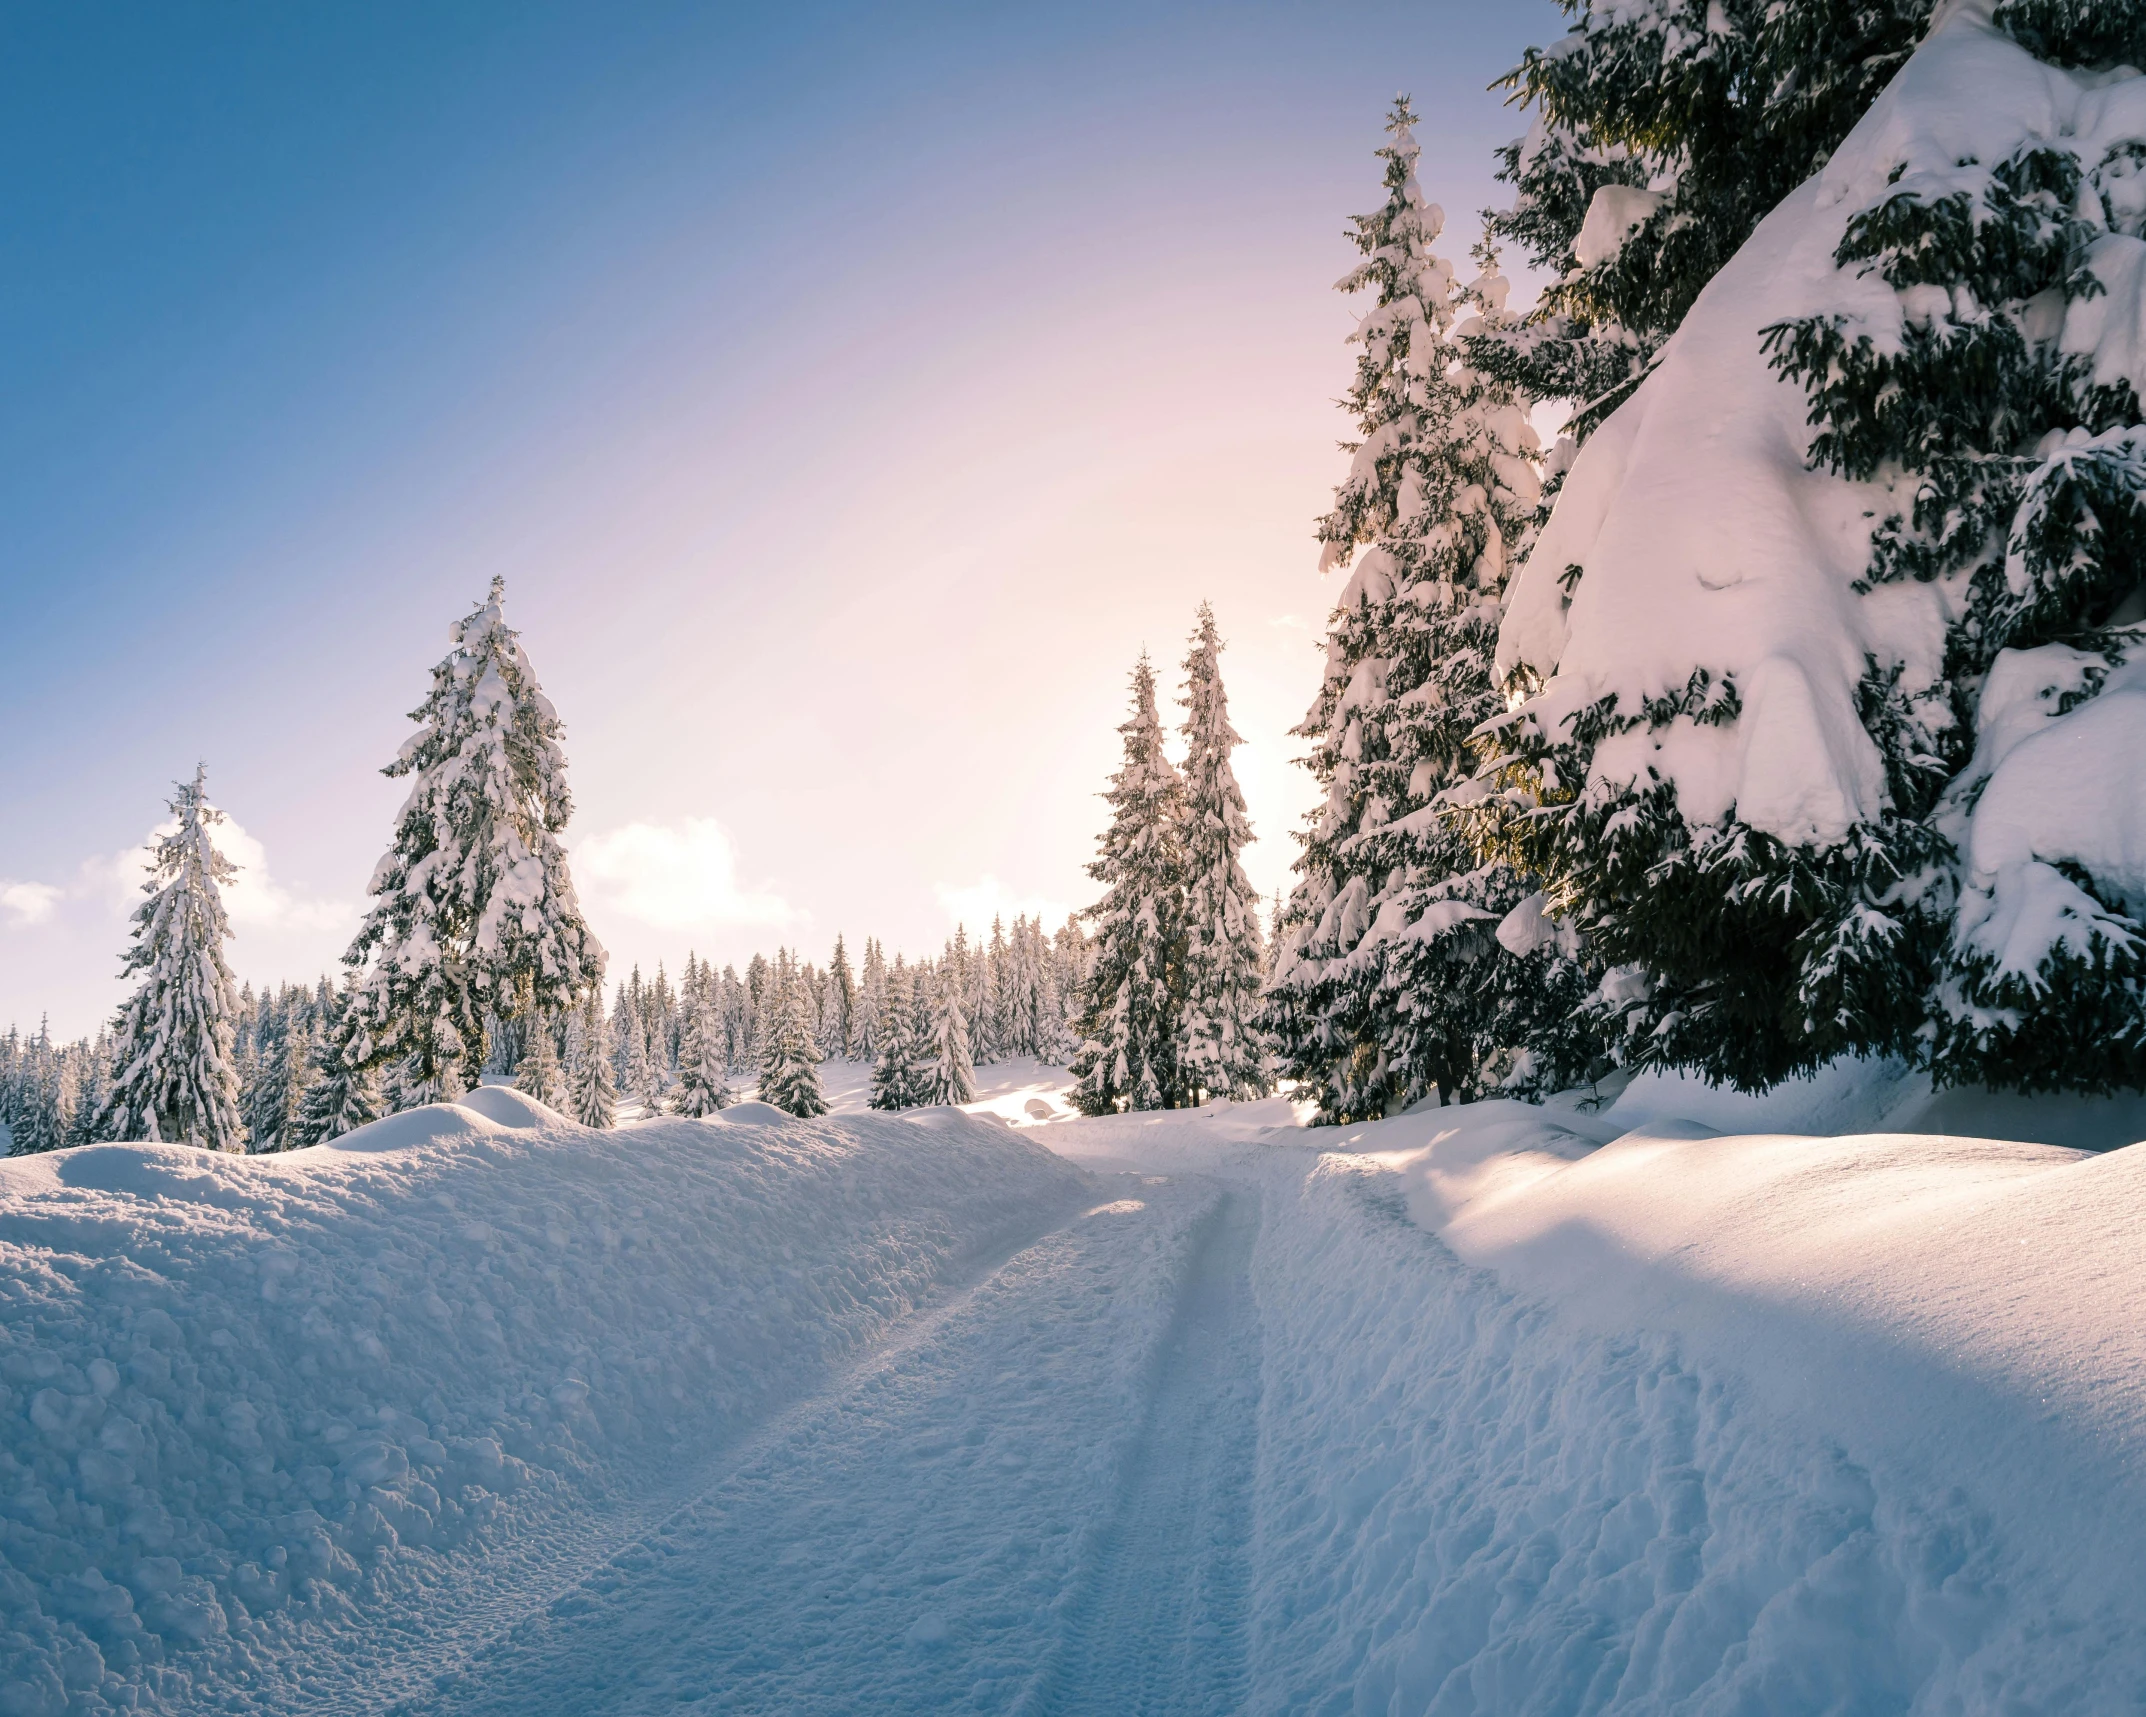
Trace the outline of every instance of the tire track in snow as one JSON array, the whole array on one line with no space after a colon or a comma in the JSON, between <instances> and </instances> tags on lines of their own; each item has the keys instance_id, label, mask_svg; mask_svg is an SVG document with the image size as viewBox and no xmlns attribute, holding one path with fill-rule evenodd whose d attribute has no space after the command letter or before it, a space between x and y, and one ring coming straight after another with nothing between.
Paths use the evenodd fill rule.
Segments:
<instances>
[{"instance_id":1,"label":"tire track in snow","mask_svg":"<svg viewBox=\"0 0 2146 1717\"><path fill-rule=\"evenodd\" d=\"M1040 1212L1040 1219L993 1237L962 1258L933 1301L900 1322L883 1341L849 1360L812 1392L777 1407L770 1415L699 1459L690 1480L638 1505L581 1524L546 1523L517 1548L508 1573L457 1621L457 1634L428 1640L402 1662L378 1665L361 1686L315 1707L326 1717L403 1717L429 1710L440 1691L531 1619L560 1603L622 1555L660 1535L746 1469L779 1447L832 1402L892 1370L960 1316L1008 1263L1076 1222L1087 1207L1086 1198Z\"/></svg>"},{"instance_id":2,"label":"tire track in snow","mask_svg":"<svg viewBox=\"0 0 2146 1717\"><path fill-rule=\"evenodd\" d=\"M845 1386L796 1409L697 1497L400 1710L436 1717L570 1716L680 1710L812 1714L1005 1712L1057 1647L1067 1603L1090 1589L1098 1519L1123 1514L1118 1487L1146 1463L1125 1458L1155 1418L1151 1405L1166 1387L1172 1332L1189 1331L1201 1261L1215 1254L1217 1189L1211 1182L1142 1182L1018 1252L899 1351L884 1349Z\"/></svg>"},{"instance_id":3,"label":"tire track in snow","mask_svg":"<svg viewBox=\"0 0 2146 1717\"><path fill-rule=\"evenodd\" d=\"M1145 1414L1121 1470L1118 1492L1066 1611L1056 1650L1015 1708L1025 1717L1183 1717L1240 1711L1245 1701L1248 1556L1259 1386L1259 1338L1248 1273L1260 1216L1257 1190L1241 1184L1223 1195L1198 1236L1171 1324L1150 1364Z\"/></svg>"}]
</instances>

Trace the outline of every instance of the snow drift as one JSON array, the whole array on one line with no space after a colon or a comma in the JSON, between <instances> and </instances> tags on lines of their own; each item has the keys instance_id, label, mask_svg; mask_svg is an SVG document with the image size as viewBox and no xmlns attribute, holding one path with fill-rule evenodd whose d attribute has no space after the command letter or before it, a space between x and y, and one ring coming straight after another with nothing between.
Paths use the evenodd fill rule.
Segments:
<instances>
[{"instance_id":1,"label":"snow drift","mask_svg":"<svg viewBox=\"0 0 2146 1717\"><path fill-rule=\"evenodd\" d=\"M1295 1191L1296 1221L1271 1225L1261 1300L1269 1325L1262 1484L1270 1513L1259 1618L1273 1710L1321 1710L1337 1683L1354 1687L1354 1710L1622 1712L2132 1710L2146 1698L2138 1538L2146 1526L2146 1290L2134 1244L2146 1157L1925 1137L1627 1137L1603 1147L1516 1105L1493 1104L1446 1126L1425 1118L1364 1130L1374 1156L1332 1156ZM1342 1298L1318 1292L1342 1246L1388 1291Z\"/></svg>"},{"instance_id":2,"label":"snow drift","mask_svg":"<svg viewBox=\"0 0 2146 1717\"><path fill-rule=\"evenodd\" d=\"M0 1712L16 1717L151 1704L287 1711L347 1692L523 1579L558 1581L599 1522L649 1504L707 1451L826 1376L980 1254L1036 1231L1082 1193L1080 1172L1000 1125L945 1111L802 1124L753 1104L714 1122L675 1121L591 1134L511 1092L482 1090L467 1101L401 1113L327 1147L258 1159L150 1145L98 1145L0 1165Z\"/></svg>"},{"instance_id":3,"label":"snow drift","mask_svg":"<svg viewBox=\"0 0 2146 1717\"><path fill-rule=\"evenodd\" d=\"M1648 1123L1498 1102L1310 1133L1275 1126L1277 1103L1184 1119L1128 1117L1051 1130L1084 1162L1221 1175L1260 1187L1262 1220L1250 1270L1262 1349L1245 1708L1262 1713L1711 1713L2126 1711L2146 1708L2145 1577L2135 1549L2146 1529L2146 1278L2135 1241L2146 1200L2146 1147L2100 1153L1926 1134L1729 1135L1674 1118L1674 1084L1652 1081L1632 1106ZM1871 1105L1928 1095L1880 1068L1860 1081ZM1850 1110L1852 1078L1803 1096Z\"/></svg>"}]
</instances>

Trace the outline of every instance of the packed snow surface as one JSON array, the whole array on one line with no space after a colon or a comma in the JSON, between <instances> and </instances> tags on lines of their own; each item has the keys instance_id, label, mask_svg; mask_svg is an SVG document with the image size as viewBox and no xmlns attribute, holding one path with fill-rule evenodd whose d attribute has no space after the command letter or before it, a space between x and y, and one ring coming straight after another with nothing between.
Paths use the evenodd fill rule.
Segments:
<instances>
[{"instance_id":1,"label":"packed snow surface","mask_svg":"<svg viewBox=\"0 0 2146 1717\"><path fill-rule=\"evenodd\" d=\"M1849 1065L1756 1102L1650 1077L1601 1110L1492 1103L1308 1132L1287 1102L1067 1121L1045 1068L1009 1072L989 1114L838 1115L802 1124L760 1106L591 1134L504 1090L393 1118L333 1149L253 1160L111 1145L0 1165L0 1711L547 1712L2116 1712L2145 1706L2146 1510L2146 1155L1968 1136L2026 1112L1968 1092L1937 1097L1894 1067ZM2146 1133L2138 1105L2029 1104L2050 1137Z\"/></svg>"}]
</instances>

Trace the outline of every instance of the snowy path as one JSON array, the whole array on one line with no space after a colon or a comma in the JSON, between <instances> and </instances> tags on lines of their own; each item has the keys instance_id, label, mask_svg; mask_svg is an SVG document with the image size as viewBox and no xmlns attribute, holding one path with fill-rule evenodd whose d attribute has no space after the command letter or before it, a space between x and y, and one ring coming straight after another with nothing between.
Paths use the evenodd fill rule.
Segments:
<instances>
[{"instance_id":1,"label":"snowy path","mask_svg":"<svg viewBox=\"0 0 2146 1717\"><path fill-rule=\"evenodd\" d=\"M1257 1227L1256 1195L1241 1187L1221 1199L1199 1235L1173 1322L1151 1365L1146 1409L1094 1560L1072 1604L1057 1653L1019 1709L1055 1717L1138 1717L1142 1714L1229 1712L1243 1705L1251 1479L1256 1448L1258 1349L1247 1270Z\"/></svg>"},{"instance_id":2,"label":"snowy path","mask_svg":"<svg viewBox=\"0 0 2146 1717\"><path fill-rule=\"evenodd\" d=\"M941 1111L792 1123L761 1109L600 1134L421 1110L373 1149L205 1162L172 1146L94 1147L0 1169L0 1717L702 1713L1145 1713L1421 1717L1527 1710L1549 1717L2146 1710L2139 1545L2146 1526L2146 1276L2136 1264L2146 1147L2097 1156L1948 1136L1706 1136L1496 1103L1305 1136L1279 1104L1062 1123L1031 1133Z\"/></svg>"},{"instance_id":3,"label":"snowy path","mask_svg":"<svg viewBox=\"0 0 2146 1717\"><path fill-rule=\"evenodd\" d=\"M1146 1181L1028 1247L830 1393L790 1414L707 1492L430 1691L392 1707L410 1714L633 1712L691 1706L708 1712L1225 1711L1241 1704L1249 1478L1256 1409L1257 1350L1246 1272L1257 1221L1257 1194L1189 1181Z\"/></svg>"}]
</instances>

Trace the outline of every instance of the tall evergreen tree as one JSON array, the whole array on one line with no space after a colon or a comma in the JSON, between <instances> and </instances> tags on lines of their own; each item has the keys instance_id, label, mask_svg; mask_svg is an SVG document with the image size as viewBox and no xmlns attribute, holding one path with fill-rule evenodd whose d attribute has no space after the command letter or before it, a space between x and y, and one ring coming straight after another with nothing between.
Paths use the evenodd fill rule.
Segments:
<instances>
[{"instance_id":1,"label":"tall evergreen tree","mask_svg":"<svg viewBox=\"0 0 2146 1717\"><path fill-rule=\"evenodd\" d=\"M569 1102L566 1076L555 1045L552 1022L542 1015L530 1014L522 1022L527 1039L516 1073L515 1087L523 1093L557 1111L565 1112Z\"/></svg>"},{"instance_id":2,"label":"tall evergreen tree","mask_svg":"<svg viewBox=\"0 0 2146 1717\"><path fill-rule=\"evenodd\" d=\"M1014 1046L1017 1039L1015 989L1012 953L1000 916L994 914L989 943L984 955L986 977L981 1059L994 1062L1022 1052Z\"/></svg>"},{"instance_id":3,"label":"tall evergreen tree","mask_svg":"<svg viewBox=\"0 0 2146 1717\"><path fill-rule=\"evenodd\" d=\"M950 958L941 966L933 1000L932 1035L927 1073L928 1093L925 1100L933 1104L955 1106L975 1100L974 1072L969 1039L966 990L961 964Z\"/></svg>"},{"instance_id":4,"label":"tall evergreen tree","mask_svg":"<svg viewBox=\"0 0 2146 1717\"><path fill-rule=\"evenodd\" d=\"M883 974L881 1022L877 1032L879 1043L868 1102L873 1109L892 1111L915 1106L920 1099L916 1044L910 1027L913 1008L912 975L900 954Z\"/></svg>"},{"instance_id":5,"label":"tall evergreen tree","mask_svg":"<svg viewBox=\"0 0 2146 1717\"><path fill-rule=\"evenodd\" d=\"M771 983L772 965L757 951L748 963L744 978L744 987L749 1005L745 1013L749 1034L745 1047L746 1059L756 1068L764 1056L768 1025L772 1015L773 992Z\"/></svg>"},{"instance_id":6,"label":"tall evergreen tree","mask_svg":"<svg viewBox=\"0 0 2146 1717\"><path fill-rule=\"evenodd\" d=\"M1034 1031L1032 1055L1044 1063L1061 1066L1070 1059L1074 1045L1065 988L1068 981L1058 950L1044 931L1039 919L1030 923L1030 957L1032 965Z\"/></svg>"},{"instance_id":7,"label":"tall evergreen tree","mask_svg":"<svg viewBox=\"0 0 2146 1717\"><path fill-rule=\"evenodd\" d=\"M583 1004L567 1018L567 1069L568 1099L572 1117L585 1127L606 1131L616 1126L616 1084L605 1039L607 1035L601 1009L600 992L592 989Z\"/></svg>"},{"instance_id":8,"label":"tall evergreen tree","mask_svg":"<svg viewBox=\"0 0 2146 1717\"><path fill-rule=\"evenodd\" d=\"M886 1003L887 966L878 939L868 937L854 1000L851 1039L851 1054L854 1059L870 1063L877 1059L881 1026Z\"/></svg>"},{"instance_id":9,"label":"tall evergreen tree","mask_svg":"<svg viewBox=\"0 0 2146 1717\"><path fill-rule=\"evenodd\" d=\"M339 998L322 983L322 1000L317 1006L320 1025L313 1038L311 1076L305 1091L293 1138L295 1145L308 1146L332 1140L380 1118L384 1107L376 1072L351 1062L344 1053L347 1040L341 1017L353 979L346 976L344 997Z\"/></svg>"},{"instance_id":10,"label":"tall evergreen tree","mask_svg":"<svg viewBox=\"0 0 2146 1717\"><path fill-rule=\"evenodd\" d=\"M41 1154L61 1147L65 1142L65 1128L61 1111L61 1063L50 1036L49 1018L41 1018L39 1035L26 1046L12 1122L13 1155Z\"/></svg>"},{"instance_id":11,"label":"tall evergreen tree","mask_svg":"<svg viewBox=\"0 0 2146 1717\"><path fill-rule=\"evenodd\" d=\"M842 936L838 933L827 977L827 1002L824 1014L825 1027L821 1045L830 1057L851 1059L856 1052L854 1041L854 1026L857 1004L856 981L851 968Z\"/></svg>"},{"instance_id":12,"label":"tall evergreen tree","mask_svg":"<svg viewBox=\"0 0 2146 1717\"><path fill-rule=\"evenodd\" d=\"M432 692L411 718L420 727L383 773L412 780L387 851L368 886L374 902L344 959L361 973L346 1019L349 1056L365 1067L401 1062L405 1100L460 1094L486 1062L486 1014L509 1020L566 1009L601 979L605 954L582 918L560 837L571 815L561 723L503 613L503 581L495 577L487 602L451 629L452 650L434 670Z\"/></svg>"},{"instance_id":13,"label":"tall evergreen tree","mask_svg":"<svg viewBox=\"0 0 2146 1717\"><path fill-rule=\"evenodd\" d=\"M383 1107L376 1074L365 1068L352 1066L343 1056L338 1039L325 1035L314 1043L313 1081L306 1087L294 1139L301 1146L322 1143L342 1136L380 1118Z\"/></svg>"},{"instance_id":14,"label":"tall evergreen tree","mask_svg":"<svg viewBox=\"0 0 2146 1717\"><path fill-rule=\"evenodd\" d=\"M631 1094L635 1070L631 1064L631 1044L633 1035L628 1022L643 1022L642 1048L646 1049L645 1023L642 982L637 964L626 981L617 983L607 1029L612 1058L613 1071L623 1093Z\"/></svg>"},{"instance_id":15,"label":"tall evergreen tree","mask_svg":"<svg viewBox=\"0 0 2146 1717\"><path fill-rule=\"evenodd\" d=\"M1098 928L1080 1028L1083 1041L1074 1061L1074 1101L1086 1114L1175 1106L1180 1097L1178 998L1183 935L1182 782L1166 757L1152 671L1144 652L1132 674L1132 714L1121 726L1124 758L1105 795L1113 815L1088 874L1107 890L1089 915Z\"/></svg>"},{"instance_id":16,"label":"tall evergreen tree","mask_svg":"<svg viewBox=\"0 0 2146 1717\"><path fill-rule=\"evenodd\" d=\"M1069 1062L1080 1044L1080 1022L1086 1006L1086 996L1095 961L1095 943L1082 929L1078 914L1070 914L1050 940L1052 964L1058 994L1063 1007L1059 1032L1064 1044L1064 1053L1056 1059Z\"/></svg>"},{"instance_id":17,"label":"tall evergreen tree","mask_svg":"<svg viewBox=\"0 0 2146 1717\"><path fill-rule=\"evenodd\" d=\"M792 1115L808 1119L828 1112L818 1070L822 1057L809 1023L807 991L802 974L786 951L781 952L767 983L772 992L769 1023L759 1088L761 1099Z\"/></svg>"},{"instance_id":18,"label":"tall evergreen tree","mask_svg":"<svg viewBox=\"0 0 2146 1717\"><path fill-rule=\"evenodd\" d=\"M617 1049L614 1059L619 1092L628 1100L640 1103L645 1117L655 1117L663 1110L662 1089L655 1059L650 1052L643 1013L629 990L614 1013L609 1026Z\"/></svg>"},{"instance_id":19,"label":"tall evergreen tree","mask_svg":"<svg viewBox=\"0 0 2146 1717\"><path fill-rule=\"evenodd\" d=\"M912 1076L909 1088L909 1102L913 1107L933 1102L935 1052L937 1028L937 990L945 976L943 967L921 958L912 966L907 1029L910 1047Z\"/></svg>"},{"instance_id":20,"label":"tall evergreen tree","mask_svg":"<svg viewBox=\"0 0 2146 1717\"><path fill-rule=\"evenodd\" d=\"M251 1148L255 1153L289 1150L301 1142L305 1098L314 1074L311 1021L302 1007L289 1010L274 1047L277 1063L276 1073L271 1089L273 1109L264 1102L260 1125L255 1126Z\"/></svg>"},{"instance_id":21,"label":"tall evergreen tree","mask_svg":"<svg viewBox=\"0 0 2146 1717\"><path fill-rule=\"evenodd\" d=\"M238 999L222 950L230 931L220 891L237 870L214 846L212 831L224 816L205 799L205 771L198 768L192 782L180 784L170 806L176 827L151 841L145 903L134 912L134 942L122 967L122 978L139 974L142 980L113 1027L115 1073L109 1103L98 1130L109 1138L144 1138L233 1152L244 1149L233 1028Z\"/></svg>"},{"instance_id":22,"label":"tall evergreen tree","mask_svg":"<svg viewBox=\"0 0 2146 1717\"><path fill-rule=\"evenodd\" d=\"M1457 329L1499 326L1505 284L1490 270L1465 283L1435 248L1444 217L1420 192L1411 107L1401 99L1389 115L1382 207L1354 220L1354 240L1367 259L1338 284L1376 299L1351 338L1360 348L1350 400L1364 438L1318 532L1328 566L1355 566L1330 622L1326 678L1300 732L1315 742L1307 762L1327 792L1303 839L1299 883L1281 917L1268 1008L1286 1071L1319 1100L1322 1120L1343 1121L1388 1113L1431 1095L1465 1099L1501 1081L1532 1089L1565 1083L1588 1065L1590 1039L1566 1024L1593 982L1576 936L1551 933L1517 945L1498 928L1534 891L1533 879L1505 853L1483 861L1470 838L1478 730L1506 710L1492 667L1509 569L1528 541L1540 501L1535 438L1514 391L1467 362Z\"/></svg>"},{"instance_id":23,"label":"tall evergreen tree","mask_svg":"<svg viewBox=\"0 0 2146 1717\"><path fill-rule=\"evenodd\" d=\"M112 1070L110 1040L102 1030L87 1049L80 1094L66 1140L68 1146L77 1146L100 1141L101 1121L110 1104Z\"/></svg>"},{"instance_id":24,"label":"tall evergreen tree","mask_svg":"<svg viewBox=\"0 0 2146 1717\"><path fill-rule=\"evenodd\" d=\"M668 1090L676 1064L677 1003L663 964L659 959L655 977L643 995L643 1021L649 1055L662 1089Z\"/></svg>"},{"instance_id":25,"label":"tall evergreen tree","mask_svg":"<svg viewBox=\"0 0 2146 1717\"><path fill-rule=\"evenodd\" d=\"M1222 644L1210 604L1201 603L1198 627L1185 663L1186 753L1182 831L1185 919L1180 1069L1187 1097L1257 1098L1270 1089L1259 1017L1263 951L1256 898L1238 857L1253 837L1230 754L1242 741L1230 724L1219 662Z\"/></svg>"},{"instance_id":26,"label":"tall evergreen tree","mask_svg":"<svg viewBox=\"0 0 2146 1717\"><path fill-rule=\"evenodd\" d=\"M1807 472L1735 441L1719 453L1697 516L1665 546L1619 504L1660 477L1628 443L1583 447L1566 490L1591 497L1577 520L1560 505L1513 605L1538 604L1506 653L1528 698L1512 715L1513 839L1616 977L1596 1009L1621 1032L1625 1056L1757 1089L1851 1052L1925 1060L1942 1079L2090 1089L2146 1085L2146 924L2096 806L2136 653L2146 447L2132 334L2108 310L2137 280L2139 123L2103 98L2104 56L2136 8L1950 7L1817 184L1789 199L1697 302L1631 403L1657 460L1683 460L1724 408L1686 369L1688 352L1764 354L1786 386L1739 377L1735 416L1807 431ZM1602 656L1587 674L1559 670L1633 625L1628 602L1655 604L1673 576L1687 593L1674 648L1653 654L1643 681ZM1753 612L1708 591L1721 543L1762 507L1839 526L1752 544L1730 583L1793 595ZM1796 611L1838 617L1832 636L1781 637ZM1788 256L1817 258L1819 270L1777 290Z\"/></svg>"},{"instance_id":27,"label":"tall evergreen tree","mask_svg":"<svg viewBox=\"0 0 2146 1717\"><path fill-rule=\"evenodd\" d=\"M704 967L696 978L689 980L682 1002L685 1014L682 1028L677 1111L687 1117L702 1118L728 1107L736 1099L727 1079L727 1049L719 1010L720 999L714 974Z\"/></svg>"}]
</instances>

